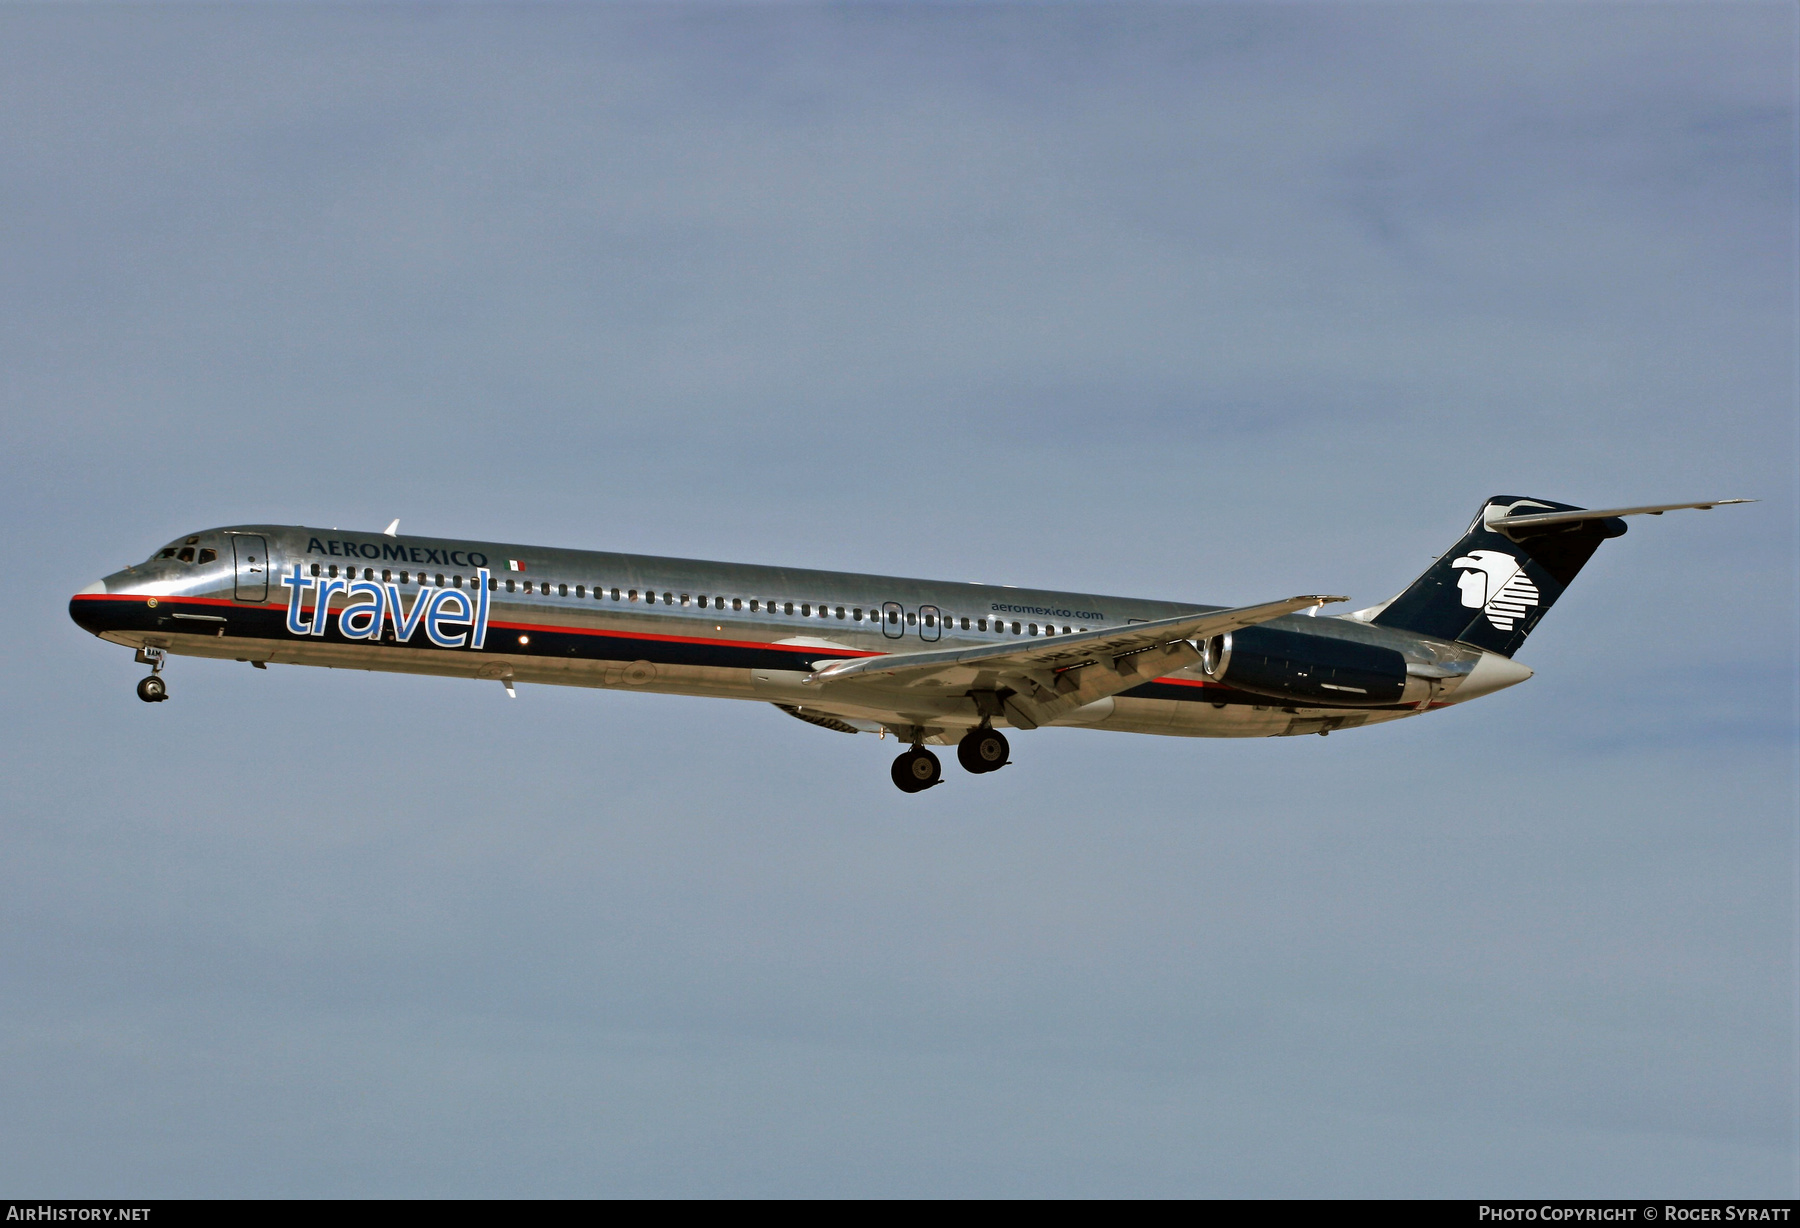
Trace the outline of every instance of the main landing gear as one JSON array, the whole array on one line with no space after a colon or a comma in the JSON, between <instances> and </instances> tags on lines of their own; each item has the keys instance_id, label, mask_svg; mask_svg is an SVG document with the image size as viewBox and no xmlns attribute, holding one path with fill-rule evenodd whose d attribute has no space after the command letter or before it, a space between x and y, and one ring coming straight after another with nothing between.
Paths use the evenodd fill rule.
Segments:
<instances>
[{"instance_id":1,"label":"main landing gear","mask_svg":"<svg viewBox=\"0 0 1800 1228\"><path fill-rule=\"evenodd\" d=\"M1009 747L1007 739L999 732L990 728L979 728L969 732L957 745L958 762L973 775L996 771L1008 763ZM941 782L941 764L933 753L916 744L910 750L901 754L893 763L891 774L896 786L906 793L918 793Z\"/></svg>"},{"instance_id":2,"label":"main landing gear","mask_svg":"<svg viewBox=\"0 0 1800 1228\"><path fill-rule=\"evenodd\" d=\"M912 749L899 755L892 765L891 774L894 784L904 792L916 794L941 782L941 765L936 755L920 746L915 745Z\"/></svg>"},{"instance_id":3,"label":"main landing gear","mask_svg":"<svg viewBox=\"0 0 1800 1228\"><path fill-rule=\"evenodd\" d=\"M136 690L138 696L143 702L151 703L164 701L168 698L166 683L159 677L165 660L164 651L159 648L145 647L138 650L135 660L141 664L149 664L152 669L151 675L141 680L138 684Z\"/></svg>"},{"instance_id":4,"label":"main landing gear","mask_svg":"<svg viewBox=\"0 0 1800 1228\"><path fill-rule=\"evenodd\" d=\"M1007 739L996 730L977 728L966 735L958 744L957 753L960 764L970 773L980 774L995 771L1008 763L1009 747Z\"/></svg>"}]
</instances>

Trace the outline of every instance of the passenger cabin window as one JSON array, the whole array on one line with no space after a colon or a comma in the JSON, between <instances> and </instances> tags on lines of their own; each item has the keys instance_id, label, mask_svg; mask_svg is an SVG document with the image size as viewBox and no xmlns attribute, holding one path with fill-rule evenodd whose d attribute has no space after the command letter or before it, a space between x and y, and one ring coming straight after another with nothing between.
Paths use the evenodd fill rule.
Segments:
<instances>
[{"instance_id":1,"label":"passenger cabin window","mask_svg":"<svg viewBox=\"0 0 1800 1228\"><path fill-rule=\"evenodd\" d=\"M909 627L917 624L917 613L909 611L906 615L906 622Z\"/></svg>"},{"instance_id":2,"label":"passenger cabin window","mask_svg":"<svg viewBox=\"0 0 1800 1228\"><path fill-rule=\"evenodd\" d=\"M568 595L568 587L566 583L558 584L558 595L565 597Z\"/></svg>"},{"instance_id":3,"label":"passenger cabin window","mask_svg":"<svg viewBox=\"0 0 1800 1228\"><path fill-rule=\"evenodd\" d=\"M1020 634L1021 628L1021 624L1015 620L1011 625L1011 630L1013 634Z\"/></svg>"},{"instance_id":4,"label":"passenger cabin window","mask_svg":"<svg viewBox=\"0 0 1800 1228\"><path fill-rule=\"evenodd\" d=\"M515 580L511 578L507 578L505 581L506 592L511 593L515 591Z\"/></svg>"},{"instance_id":5,"label":"passenger cabin window","mask_svg":"<svg viewBox=\"0 0 1800 1228\"><path fill-rule=\"evenodd\" d=\"M317 563L312 563L310 569L310 575L313 577L318 577L321 573L321 566Z\"/></svg>"}]
</instances>

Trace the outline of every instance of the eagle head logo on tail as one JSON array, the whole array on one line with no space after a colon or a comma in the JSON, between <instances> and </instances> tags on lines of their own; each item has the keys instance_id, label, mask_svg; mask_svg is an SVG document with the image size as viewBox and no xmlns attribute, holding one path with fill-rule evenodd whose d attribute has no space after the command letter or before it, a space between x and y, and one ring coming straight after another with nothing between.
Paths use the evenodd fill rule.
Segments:
<instances>
[{"instance_id":1,"label":"eagle head logo on tail","mask_svg":"<svg viewBox=\"0 0 1800 1228\"><path fill-rule=\"evenodd\" d=\"M1451 565L1460 571L1458 582L1462 606L1481 610L1496 629L1510 632L1529 608L1539 604L1539 590L1523 570L1519 560L1503 551L1479 549L1453 559Z\"/></svg>"}]
</instances>

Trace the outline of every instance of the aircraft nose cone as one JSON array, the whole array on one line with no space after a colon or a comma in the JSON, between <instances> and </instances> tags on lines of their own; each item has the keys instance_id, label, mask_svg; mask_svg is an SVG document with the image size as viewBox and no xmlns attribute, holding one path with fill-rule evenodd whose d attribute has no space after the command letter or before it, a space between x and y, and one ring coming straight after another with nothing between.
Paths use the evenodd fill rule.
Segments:
<instances>
[{"instance_id":1,"label":"aircraft nose cone","mask_svg":"<svg viewBox=\"0 0 1800 1228\"><path fill-rule=\"evenodd\" d=\"M107 608L115 603L104 600L109 592L107 584L103 580L93 582L73 595L69 602L69 615L77 625L94 634L99 634L106 629Z\"/></svg>"}]
</instances>

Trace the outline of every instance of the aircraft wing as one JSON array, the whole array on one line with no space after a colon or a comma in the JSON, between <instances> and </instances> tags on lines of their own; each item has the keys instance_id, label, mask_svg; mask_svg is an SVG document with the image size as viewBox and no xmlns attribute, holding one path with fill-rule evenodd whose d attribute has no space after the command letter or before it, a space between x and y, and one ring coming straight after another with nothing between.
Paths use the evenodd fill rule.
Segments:
<instances>
[{"instance_id":1,"label":"aircraft wing","mask_svg":"<svg viewBox=\"0 0 1800 1228\"><path fill-rule=\"evenodd\" d=\"M1347 600L1338 596L1306 595L1252 606L1229 608L1028 641L817 662L807 681L824 695L852 683L900 692L923 687L941 695L949 688L991 692L1005 701L1005 714L1017 725L1029 729L1073 709L1196 662L1201 657L1195 642L1306 608Z\"/></svg>"}]
</instances>

